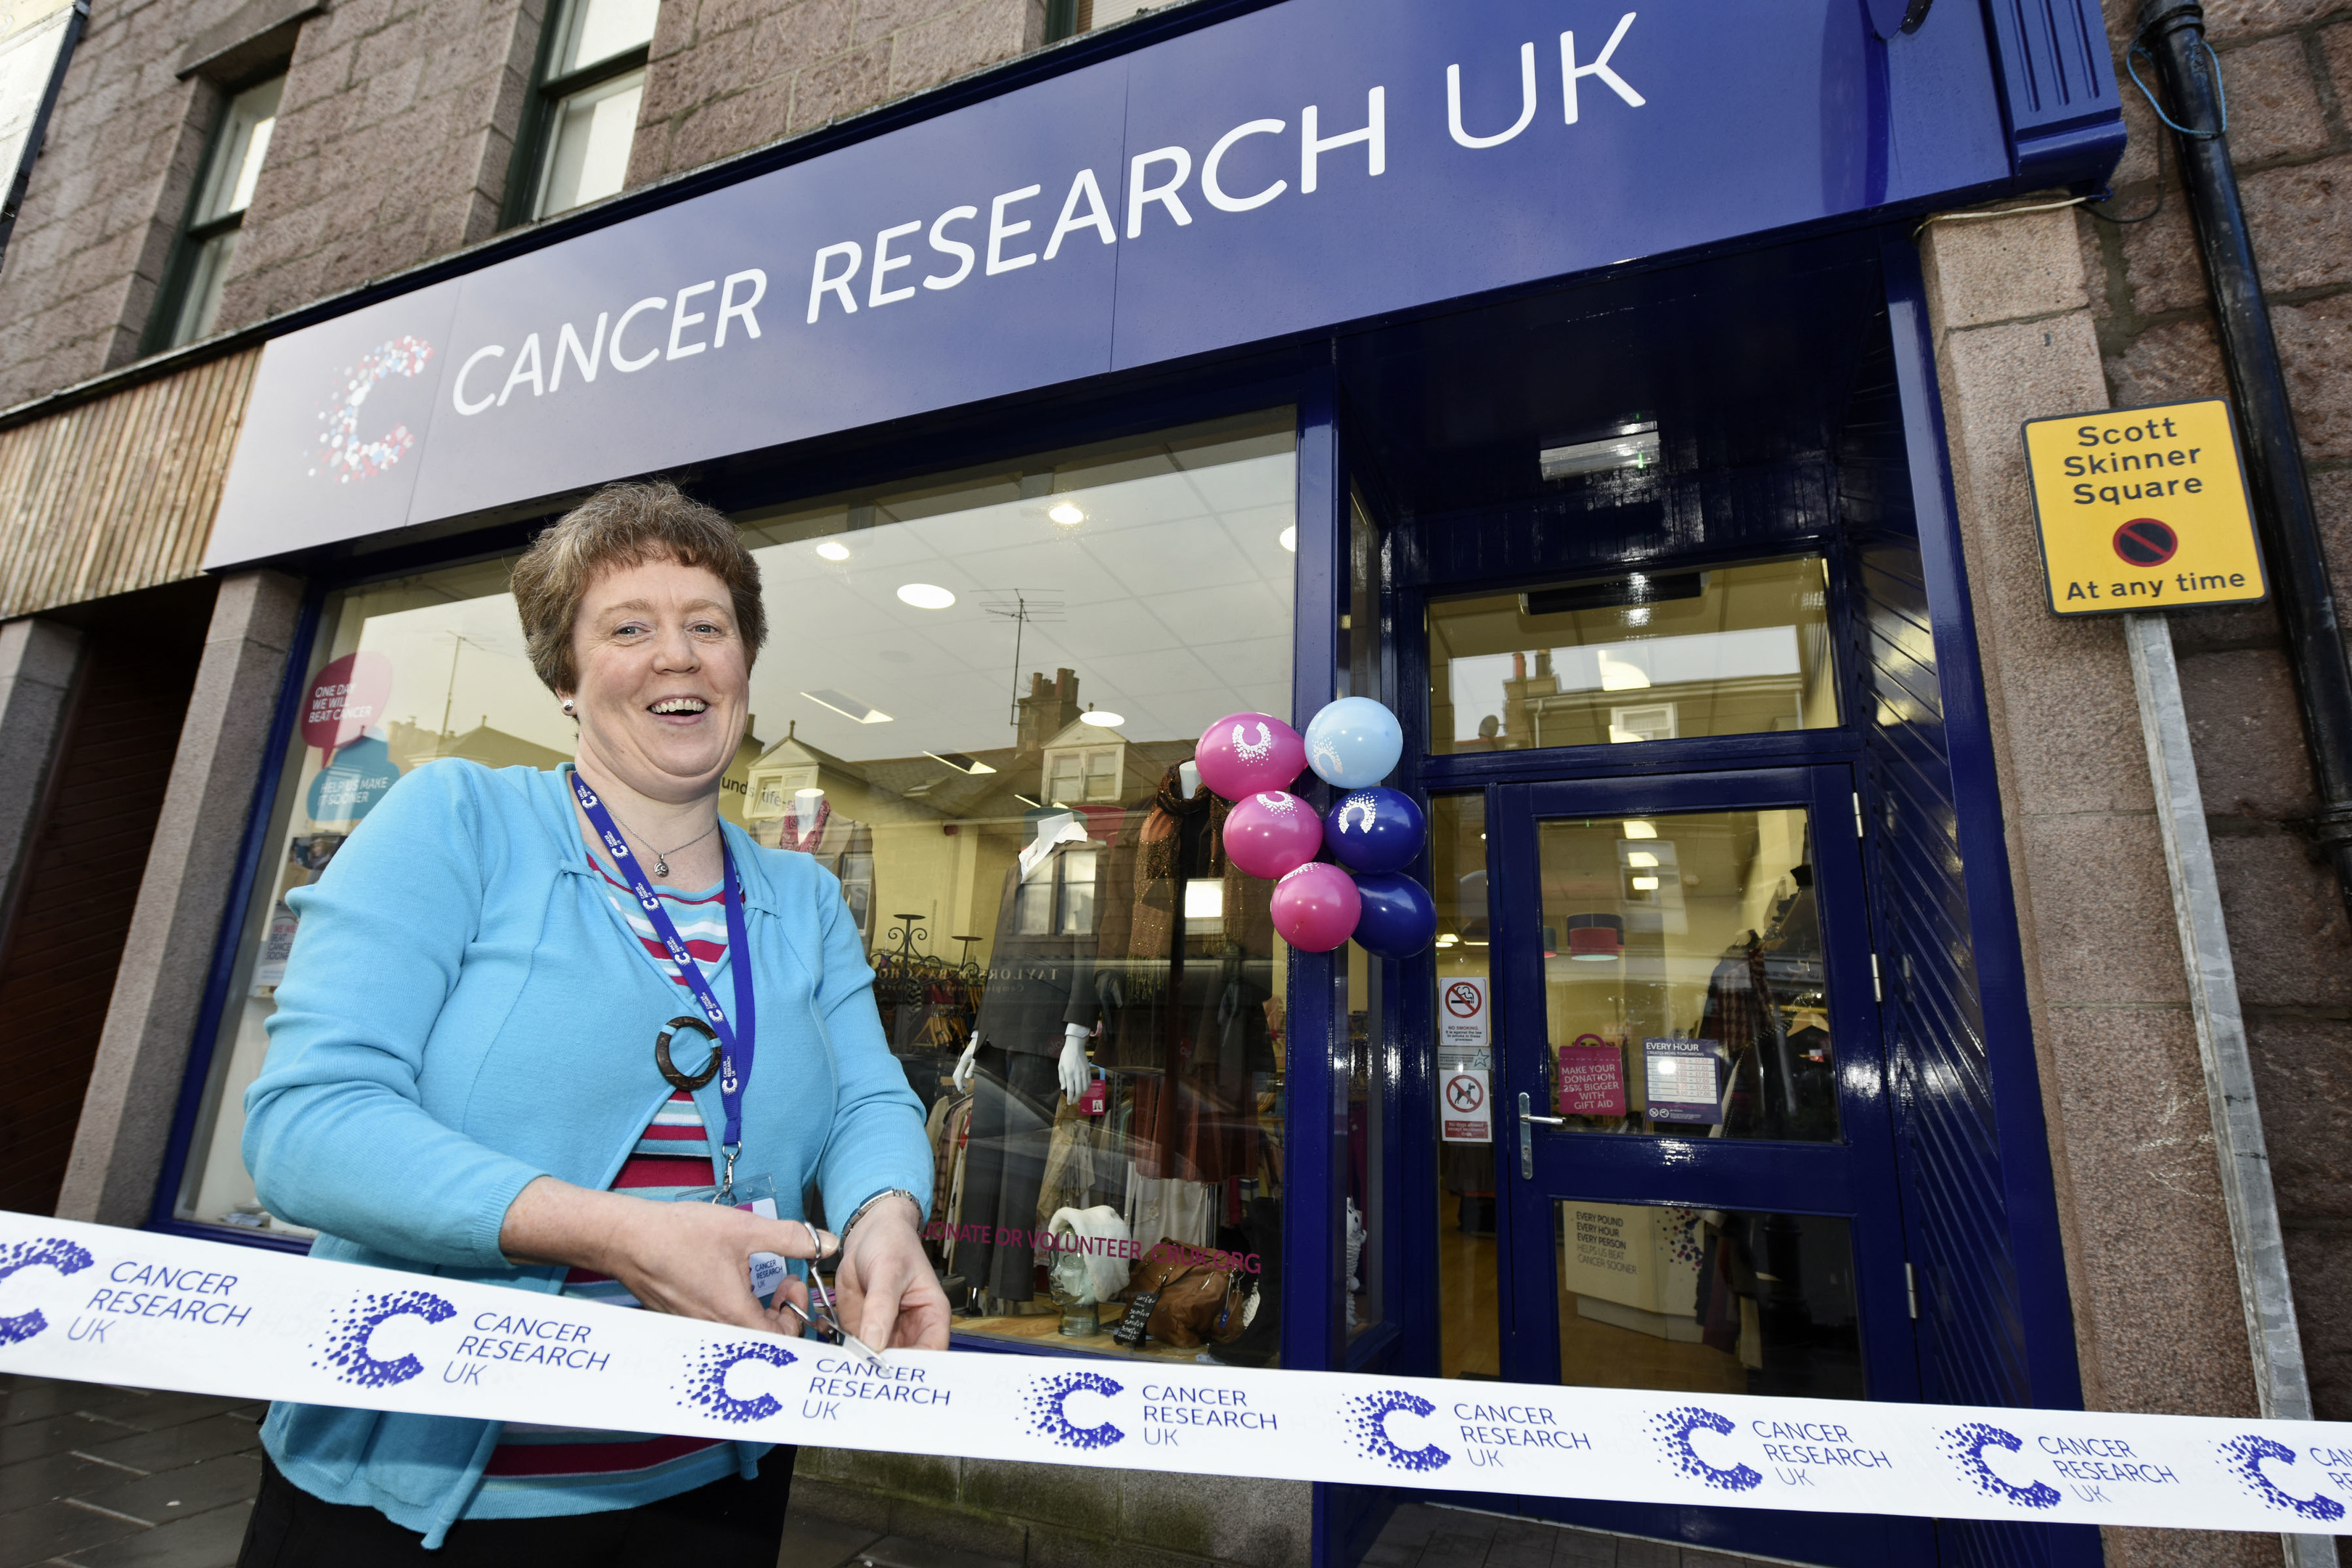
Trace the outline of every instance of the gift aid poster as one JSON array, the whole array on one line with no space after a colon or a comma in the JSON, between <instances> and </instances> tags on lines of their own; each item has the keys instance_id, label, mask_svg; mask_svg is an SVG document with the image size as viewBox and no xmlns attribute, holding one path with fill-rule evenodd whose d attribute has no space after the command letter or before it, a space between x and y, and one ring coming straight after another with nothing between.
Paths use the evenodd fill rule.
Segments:
<instances>
[{"instance_id":1,"label":"gift aid poster","mask_svg":"<svg viewBox=\"0 0 2352 1568\"><path fill-rule=\"evenodd\" d=\"M2023 428L2051 608L2063 616L2258 601L2267 593L2239 453L2227 404L2216 399L2027 421Z\"/></svg>"}]
</instances>

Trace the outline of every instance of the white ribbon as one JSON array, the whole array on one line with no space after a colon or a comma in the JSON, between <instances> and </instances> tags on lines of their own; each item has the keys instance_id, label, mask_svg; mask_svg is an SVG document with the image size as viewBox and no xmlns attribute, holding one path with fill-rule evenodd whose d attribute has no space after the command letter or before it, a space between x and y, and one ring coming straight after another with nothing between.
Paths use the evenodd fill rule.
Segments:
<instances>
[{"instance_id":1,"label":"white ribbon","mask_svg":"<svg viewBox=\"0 0 2352 1568\"><path fill-rule=\"evenodd\" d=\"M1239 1369L1189 1363L891 1351L878 1367L848 1351L665 1315L212 1242L0 1212L0 1370L55 1378L427 1415L1097 1467L1686 1505L2331 1534L2352 1500L2352 1425L1811 1400Z\"/></svg>"}]
</instances>

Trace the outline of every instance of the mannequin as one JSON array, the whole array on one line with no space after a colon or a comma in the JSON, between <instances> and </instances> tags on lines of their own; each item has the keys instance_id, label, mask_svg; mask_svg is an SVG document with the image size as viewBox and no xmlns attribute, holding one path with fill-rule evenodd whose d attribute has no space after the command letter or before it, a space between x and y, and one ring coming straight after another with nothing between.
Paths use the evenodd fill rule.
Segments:
<instances>
[{"instance_id":1,"label":"mannequin","mask_svg":"<svg viewBox=\"0 0 2352 1568\"><path fill-rule=\"evenodd\" d=\"M1074 1100L1085 1093L1088 1077L1087 1048L1094 1030L1087 1025L1066 1021L1058 1051L1056 1076L1061 1094ZM1045 858L1061 842L1085 842L1087 830L1067 814L1045 818L1039 824L1030 855L1024 855L1024 882L1043 868ZM976 1026L952 1072L952 1082L958 1093L970 1093L983 1037ZM1184 765L1197 781L1197 770L1189 763Z\"/></svg>"},{"instance_id":2,"label":"mannequin","mask_svg":"<svg viewBox=\"0 0 2352 1568\"><path fill-rule=\"evenodd\" d=\"M1064 812L1043 815L1016 867L1008 869L988 972L968 1044L953 1072L955 1084L973 1095L959 1222L980 1229L956 1248L956 1272L993 1309L1017 1310L1036 1297L1033 1233L1060 1097L1084 1093L1090 1024L1073 1021L1073 999L1092 1001L1097 935L1090 917L1091 898L1064 898L1082 889L1090 895L1097 853L1082 818Z\"/></svg>"}]
</instances>

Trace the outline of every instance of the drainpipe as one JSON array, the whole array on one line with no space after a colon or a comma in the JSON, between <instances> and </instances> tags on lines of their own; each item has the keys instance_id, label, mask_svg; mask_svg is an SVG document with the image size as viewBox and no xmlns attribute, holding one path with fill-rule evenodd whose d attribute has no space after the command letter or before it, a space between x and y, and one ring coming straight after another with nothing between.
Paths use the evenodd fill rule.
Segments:
<instances>
[{"instance_id":1,"label":"drainpipe","mask_svg":"<svg viewBox=\"0 0 2352 1568\"><path fill-rule=\"evenodd\" d=\"M2348 918L2352 918L2352 679L2272 325L2226 141L2218 63L2205 37L2203 7L2193 0L2141 0L2139 42L2154 58L2175 118L2196 132L2178 137L2183 174L2246 455L2246 472L2277 613L2284 626L2320 807L2309 825L2312 837L2331 858Z\"/></svg>"}]
</instances>

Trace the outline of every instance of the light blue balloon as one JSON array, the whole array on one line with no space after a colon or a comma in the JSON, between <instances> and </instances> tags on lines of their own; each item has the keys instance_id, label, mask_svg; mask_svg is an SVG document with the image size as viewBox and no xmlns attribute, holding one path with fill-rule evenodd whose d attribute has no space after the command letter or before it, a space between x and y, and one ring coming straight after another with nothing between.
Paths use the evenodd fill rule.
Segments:
<instances>
[{"instance_id":1,"label":"light blue balloon","mask_svg":"<svg viewBox=\"0 0 2352 1568\"><path fill-rule=\"evenodd\" d=\"M1351 696L1328 704L1310 720L1304 735L1309 766L1318 777L1340 788L1358 789L1379 784L1394 769L1402 754L1402 734L1396 716L1374 699Z\"/></svg>"}]
</instances>

